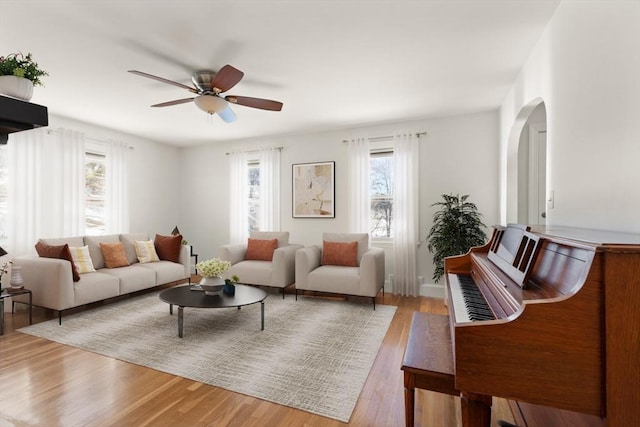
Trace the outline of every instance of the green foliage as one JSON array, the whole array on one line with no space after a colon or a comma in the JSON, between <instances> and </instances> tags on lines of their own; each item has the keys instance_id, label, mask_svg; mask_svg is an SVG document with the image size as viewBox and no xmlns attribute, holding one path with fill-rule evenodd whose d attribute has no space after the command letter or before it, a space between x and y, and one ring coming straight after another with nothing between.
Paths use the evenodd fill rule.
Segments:
<instances>
[{"instance_id":1,"label":"green foliage","mask_svg":"<svg viewBox=\"0 0 640 427\"><path fill-rule=\"evenodd\" d=\"M431 205L441 207L433 216L434 223L427 237L428 250L433 254L433 260L435 267L433 278L437 283L444 274L444 261L446 257L459 255L467 253L471 247L484 245L487 236L481 228L485 226L481 221L481 216L475 204L467 201L469 196L452 195L442 194L444 201L438 202Z\"/></svg>"},{"instance_id":2,"label":"green foliage","mask_svg":"<svg viewBox=\"0 0 640 427\"><path fill-rule=\"evenodd\" d=\"M12 75L26 78L32 81L34 86L43 86L43 84L39 77L48 76L47 72L39 68L38 64L32 59L32 54L28 53L25 57L22 53L13 53L15 54L10 54L5 57L0 57L0 75Z\"/></svg>"}]
</instances>

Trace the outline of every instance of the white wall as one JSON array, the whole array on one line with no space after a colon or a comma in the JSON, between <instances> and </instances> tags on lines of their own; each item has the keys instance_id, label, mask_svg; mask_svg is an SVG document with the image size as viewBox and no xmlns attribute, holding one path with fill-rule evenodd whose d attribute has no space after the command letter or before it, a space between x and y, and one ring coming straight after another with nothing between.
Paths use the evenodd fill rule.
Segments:
<instances>
[{"instance_id":1,"label":"white wall","mask_svg":"<svg viewBox=\"0 0 640 427\"><path fill-rule=\"evenodd\" d=\"M184 236L193 245L201 260L218 255L219 246L228 243L228 207L229 193L227 152L264 146L282 146L281 161L281 228L291 233L291 241L307 245L320 244L322 231L347 231L347 145L341 141L353 135L386 136L397 130L427 131L428 135L420 140L420 154L419 225L421 246L418 250L420 275L430 284L433 273L431 257L426 248L425 238L432 224L433 209L430 205L440 200L443 193L469 194L484 216L485 224L490 226L498 222L498 112L492 111L462 116L428 119L303 135L281 137L268 140L250 140L225 144L212 144L183 149L181 154L183 183L179 227ZM291 218L291 168L293 163L336 161L336 219ZM387 250L387 274L391 274L392 254Z\"/></svg>"},{"instance_id":2,"label":"white wall","mask_svg":"<svg viewBox=\"0 0 640 427\"><path fill-rule=\"evenodd\" d=\"M126 142L132 149L129 154L130 166L130 231L148 233L152 238L156 233L168 235L178 222L180 213L180 194L182 190L182 179L180 153L180 149L113 130L50 114L49 119L49 127L54 129L61 127L84 132L86 137L103 141L111 139Z\"/></svg>"},{"instance_id":3,"label":"white wall","mask_svg":"<svg viewBox=\"0 0 640 427\"><path fill-rule=\"evenodd\" d=\"M547 210L547 224L572 226L640 233L640 76L640 1L562 1L500 108L500 158L501 222L513 221L516 209L506 201L515 201L508 191L513 181L507 170L508 147L514 140L512 133L520 110L535 99L543 99L547 112L547 189L555 192L555 208Z\"/></svg>"}]
</instances>

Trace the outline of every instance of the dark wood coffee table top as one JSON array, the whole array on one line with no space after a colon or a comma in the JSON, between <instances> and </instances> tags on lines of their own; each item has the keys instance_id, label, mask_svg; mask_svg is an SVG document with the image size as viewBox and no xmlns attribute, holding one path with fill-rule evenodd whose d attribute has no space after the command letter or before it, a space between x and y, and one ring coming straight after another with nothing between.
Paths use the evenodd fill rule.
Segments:
<instances>
[{"instance_id":1,"label":"dark wood coffee table top","mask_svg":"<svg viewBox=\"0 0 640 427\"><path fill-rule=\"evenodd\" d=\"M235 296L228 296L223 293L216 295L206 295L204 291L198 290L192 290L190 285L171 288L163 291L159 294L159 298L164 302L181 307L214 308L235 307L239 307L262 302L267 297L267 293L263 290L252 286L236 284L235 287Z\"/></svg>"}]
</instances>

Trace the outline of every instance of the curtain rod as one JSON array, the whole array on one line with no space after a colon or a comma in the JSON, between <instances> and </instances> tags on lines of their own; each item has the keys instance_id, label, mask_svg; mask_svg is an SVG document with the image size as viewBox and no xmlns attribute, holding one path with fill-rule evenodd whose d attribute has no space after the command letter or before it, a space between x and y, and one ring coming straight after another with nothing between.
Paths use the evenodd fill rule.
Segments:
<instances>
[{"instance_id":1,"label":"curtain rod","mask_svg":"<svg viewBox=\"0 0 640 427\"><path fill-rule=\"evenodd\" d=\"M253 153L258 152L264 150L262 149L251 149L253 150L240 151L238 152L245 153ZM284 147L280 146L278 147L270 147L273 149L277 150L282 151ZM230 155L234 152L227 152L224 154L229 155Z\"/></svg>"},{"instance_id":2,"label":"curtain rod","mask_svg":"<svg viewBox=\"0 0 640 427\"><path fill-rule=\"evenodd\" d=\"M394 138L394 136L393 135L389 135L387 136L379 136L367 138L370 141L377 141L390 140ZM415 136L419 138L424 135L428 135L427 134L426 130L421 132L417 132L416 131ZM343 139L342 141L343 143L347 143L350 141L348 140Z\"/></svg>"},{"instance_id":3,"label":"curtain rod","mask_svg":"<svg viewBox=\"0 0 640 427\"><path fill-rule=\"evenodd\" d=\"M90 137L87 137L85 134L84 139L87 141L104 145L108 144L108 141ZM47 129L46 132L50 135L55 134L57 133L57 129ZM127 144L127 148L130 150L134 150L135 148L134 146L128 145Z\"/></svg>"}]
</instances>

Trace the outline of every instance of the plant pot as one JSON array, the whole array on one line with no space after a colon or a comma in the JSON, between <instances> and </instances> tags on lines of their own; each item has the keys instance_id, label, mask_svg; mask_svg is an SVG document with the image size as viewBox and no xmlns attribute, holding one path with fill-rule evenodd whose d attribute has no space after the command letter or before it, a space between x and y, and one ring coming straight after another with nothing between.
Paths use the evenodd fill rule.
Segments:
<instances>
[{"instance_id":1,"label":"plant pot","mask_svg":"<svg viewBox=\"0 0 640 427\"><path fill-rule=\"evenodd\" d=\"M0 94L5 95L28 102L32 97L33 93L33 82L26 78L9 75L0 76Z\"/></svg>"}]
</instances>

